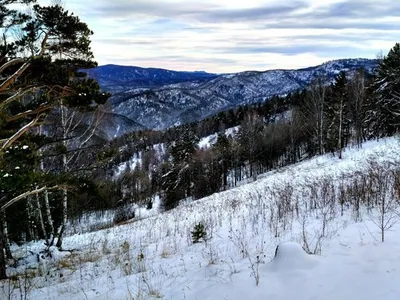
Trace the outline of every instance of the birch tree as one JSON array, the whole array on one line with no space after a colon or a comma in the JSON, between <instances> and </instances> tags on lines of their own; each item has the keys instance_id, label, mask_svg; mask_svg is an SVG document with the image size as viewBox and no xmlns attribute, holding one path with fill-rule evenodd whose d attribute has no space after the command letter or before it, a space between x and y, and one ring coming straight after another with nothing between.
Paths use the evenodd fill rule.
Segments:
<instances>
[{"instance_id":1,"label":"birch tree","mask_svg":"<svg viewBox=\"0 0 400 300\"><path fill-rule=\"evenodd\" d=\"M306 96L301 107L301 111L304 119L307 124L306 129L310 135L315 146L318 154L323 154L326 140L326 104L327 100L328 88L325 82L321 77L312 82L307 91Z\"/></svg>"}]
</instances>

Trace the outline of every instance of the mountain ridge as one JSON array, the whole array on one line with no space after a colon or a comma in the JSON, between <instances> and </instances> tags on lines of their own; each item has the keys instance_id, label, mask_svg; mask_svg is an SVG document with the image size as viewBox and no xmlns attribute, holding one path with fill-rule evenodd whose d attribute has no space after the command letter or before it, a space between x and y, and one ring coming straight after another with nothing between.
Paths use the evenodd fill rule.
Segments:
<instances>
[{"instance_id":1,"label":"mountain ridge","mask_svg":"<svg viewBox=\"0 0 400 300\"><path fill-rule=\"evenodd\" d=\"M331 61L319 66L295 70L246 71L233 74L224 74L207 81L198 82L190 81L148 89L131 89L113 96L110 101L114 111L134 120L140 124L145 124L149 128L162 130L174 125L199 120L218 112L246 104L260 102L275 95L285 95L291 92L304 88L314 80L319 77L327 78L327 82L332 81L340 71L355 71L360 68L364 68L371 74L377 65L377 60L359 59Z\"/></svg>"},{"instance_id":2,"label":"mountain ridge","mask_svg":"<svg viewBox=\"0 0 400 300\"><path fill-rule=\"evenodd\" d=\"M263 71L245 71L237 73L219 75L203 72L198 73L175 71L153 68L137 68L121 67L124 69L138 71L142 77L141 86L136 85L137 81L131 81L132 76L112 77L117 74L123 74L118 66L113 65L117 70L96 78L96 68L88 75L98 79L102 88L110 88L114 91L113 95L109 100L113 113L126 117L134 122L132 128L123 128L115 123L115 134L111 128L107 128L108 136L118 136L124 133L142 128L161 130L174 126L203 119L219 112L239 106L263 101L275 95L283 96L300 89L304 88L317 78L323 78L328 85L340 71L351 73L355 72L359 69L365 69L367 73L372 74L377 67L379 61L375 59L358 58L356 59L347 59L331 60L320 65L298 69L278 69ZM155 70L162 70L160 74L146 73L150 69L152 73ZM104 83L104 78L111 78L116 81L113 87L111 79ZM164 84L162 82L173 80L180 82ZM124 121L125 125L130 123Z\"/></svg>"},{"instance_id":3,"label":"mountain ridge","mask_svg":"<svg viewBox=\"0 0 400 300\"><path fill-rule=\"evenodd\" d=\"M209 73L202 71L186 72L188 71L179 71L157 68L146 68L135 66L127 66L111 64L107 64L95 68L83 70L82 71L88 74L88 76L96 79L99 83L102 89L114 93L125 90L128 88L152 88L164 85L187 81L200 80L206 80L218 76L217 74Z\"/></svg>"}]
</instances>

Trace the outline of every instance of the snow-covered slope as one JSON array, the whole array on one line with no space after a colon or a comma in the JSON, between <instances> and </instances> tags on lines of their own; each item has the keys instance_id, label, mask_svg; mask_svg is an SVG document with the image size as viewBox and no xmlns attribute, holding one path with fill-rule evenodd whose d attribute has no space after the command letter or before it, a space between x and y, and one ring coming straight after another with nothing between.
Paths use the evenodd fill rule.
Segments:
<instances>
[{"instance_id":1,"label":"snow-covered slope","mask_svg":"<svg viewBox=\"0 0 400 300\"><path fill-rule=\"evenodd\" d=\"M373 170L397 170L400 163L400 147L398 137L365 143L362 149L350 148L346 149L341 160L330 155L321 156L289 167L264 174L258 181L224 192L219 193L149 218L95 232L70 236L64 239L64 248L77 250L71 253L53 251L53 260L44 260L39 264L31 262L33 277L29 282L28 299L156 299L228 299L232 300L259 299L305 300L310 299L391 299L397 299L400 294L400 225L393 221L393 227L386 232L386 242L380 243L381 233L376 223L379 218L379 208L354 210L353 199L344 199L340 206L341 189L354 187L354 179L369 173ZM207 239L193 245L191 232L197 223L205 224ZM36 252L45 246L38 242L13 249L23 257L30 251ZM7 289L7 281L0 284L0 294ZM387 200L392 200L399 195L387 193ZM319 254L315 255L306 254L301 248ZM19 289L12 289L13 295L18 295ZM10 268L10 273L18 271Z\"/></svg>"},{"instance_id":2,"label":"snow-covered slope","mask_svg":"<svg viewBox=\"0 0 400 300\"><path fill-rule=\"evenodd\" d=\"M198 120L224 110L244 104L262 101L276 95L285 95L296 90L304 88L313 80L317 78L325 78L328 83L341 71L355 71L363 67L370 73L377 65L377 60L363 59L345 59L328 62L319 66L296 70L272 70L263 72L247 71L242 73L221 75L211 80L196 82L191 81L147 89L139 88L133 88L114 95L110 100L114 112L129 118L140 124L146 124L146 127L154 129L164 129L174 125Z\"/></svg>"}]
</instances>

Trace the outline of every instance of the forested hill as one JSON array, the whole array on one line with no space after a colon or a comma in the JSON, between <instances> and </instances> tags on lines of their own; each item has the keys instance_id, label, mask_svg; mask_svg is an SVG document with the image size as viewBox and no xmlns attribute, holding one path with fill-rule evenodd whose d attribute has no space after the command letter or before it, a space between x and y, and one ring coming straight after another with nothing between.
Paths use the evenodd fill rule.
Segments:
<instances>
[{"instance_id":1,"label":"forested hill","mask_svg":"<svg viewBox=\"0 0 400 300\"><path fill-rule=\"evenodd\" d=\"M203 71L188 72L168 70L157 68L143 68L135 66L125 66L109 64L86 70L84 71L91 77L96 79L103 89L114 93L134 88L152 88L175 83L190 81L200 81L209 80L217 77L217 74L207 73Z\"/></svg>"}]
</instances>

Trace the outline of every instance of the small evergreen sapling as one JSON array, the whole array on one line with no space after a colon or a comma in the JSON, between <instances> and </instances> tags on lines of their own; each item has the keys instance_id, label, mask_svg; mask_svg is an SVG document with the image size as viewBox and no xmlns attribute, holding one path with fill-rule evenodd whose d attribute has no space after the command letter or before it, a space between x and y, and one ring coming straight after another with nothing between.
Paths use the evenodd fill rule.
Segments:
<instances>
[{"instance_id":1,"label":"small evergreen sapling","mask_svg":"<svg viewBox=\"0 0 400 300\"><path fill-rule=\"evenodd\" d=\"M202 238L205 242L207 236L204 224L200 223L199 223L194 226L194 230L192 232L191 230L192 238L193 243L198 243Z\"/></svg>"}]
</instances>

